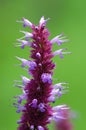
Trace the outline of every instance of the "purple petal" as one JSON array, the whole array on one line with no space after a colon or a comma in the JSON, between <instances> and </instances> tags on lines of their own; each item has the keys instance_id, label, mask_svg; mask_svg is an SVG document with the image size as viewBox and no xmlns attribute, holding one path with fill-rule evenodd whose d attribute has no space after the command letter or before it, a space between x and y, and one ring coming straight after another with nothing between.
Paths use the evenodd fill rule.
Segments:
<instances>
[{"instance_id":1,"label":"purple petal","mask_svg":"<svg viewBox=\"0 0 86 130\"><path fill-rule=\"evenodd\" d=\"M34 70L37 66L36 62L34 61L28 61L29 70Z\"/></svg>"},{"instance_id":2,"label":"purple petal","mask_svg":"<svg viewBox=\"0 0 86 130\"><path fill-rule=\"evenodd\" d=\"M28 27L26 26L32 27L33 24L28 20L24 18L22 18L23 26L26 27Z\"/></svg>"},{"instance_id":3,"label":"purple petal","mask_svg":"<svg viewBox=\"0 0 86 130\"><path fill-rule=\"evenodd\" d=\"M33 34L28 32L23 31L19 31L25 34L25 38L28 38L26 39L31 38L33 37Z\"/></svg>"},{"instance_id":4,"label":"purple petal","mask_svg":"<svg viewBox=\"0 0 86 130\"><path fill-rule=\"evenodd\" d=\"M47 73L43 73L41 76L41 78L43 83L47 83L51 84L52 83L52 79L51 74Z\"/></svg>"},{"instance_id":5,"label":"purple petal","mask_svg":"<svg viewBox=\"0 0 86 130\"><path fill-rule=\"evenodd\" d=\"M38 126L38 130L43 130L45 129L41 126Z\"/></svg>"},{"instance_id":6,"label":"purple petal","mask_svg":"<svg viewBox=\"0 0 86 130\"><path fill-rule=\"evenodd\" d=\"M18 110L15 112L19 113L23 111L23 110L27 110L25 109L27 108L18 104L17 106Z\"/></svg>"},{"instance_id":7,"label":"purple petal","mask_svg":"<svg viewBox=\"0 0 86 130\"><path fill-rule=\"evenodd\" d=\"M30 128L32 130L34 130L34 125L31 125Z\"/></svg>"},{"instance_id":8,"label":"purple petal","mask_svg":"<svg viewBox=\"0 0 86 130\"><path fill-rule=\"evenodd\" d=\"M70 41L67 39L63 39L65 38L61 36L63 36L63 34L61 34L57 36L52 39L51 42L52 44L56 42L59 46L63 43L66 42Z\"/></svg>"},{"instance_id":9,"label":"purple petal","mask_svg":"<svg viewBox=\"0 0 86 130\"><path fill-rule=\"evenodd\" d=\"M20 46L23 50L25 46L31 46L31 42L30 42L26 40L17 39L17 41L21 43L21 44L17 46Z\"/></svg>"},{"instance_id":10,"label":"purple petal","mask_svg":"<svg viewBox=\"0 0 86 130\"><path fill-rule=\"evenodd\" d=\"M22 67L24 67L28 65L28 60L27 60L23 58L17 57L16 55L16 58L22 62Z\"/></svg>"},{"instance_id":11,"label":"purple petal","mask_svg":"<svg viewBox=\"0 0 86 130\"><path fill-rule=\"evenodd\" d=\"M20 76L22 77L23 85L27 85L27 83L31 82L29 81L31 80L24 76Z\"/></svg>"},{"instance_id":12,"label":"purple petal","mask_svg":"<svg viewBox=\"0 0 86 130\"><path fill-rule=\"evenodd\" d=\"M46 24L49 19L49 18L45 20L44 17L45 16L42 16L39 23L40 26L46 26Z\"/></svg>"},{"instance_id":13,"label":"purple petal","mask_svg":"<svg viewBox=\"0 0 86 130\"><path fill-rule=\"evenodd\" d=\"M19 100L18 98L18 103L21 104L22 100L26 100L27 99L27 95L25 94L18 96Z\"/></svg>"},{"instance_id":14,"label":"purple petal","mask_svg":"<svg viewBox=\"0 0 86 130\"><path fill-rule=\"evenodd\" d=\"M43 103L40 103L38 106L38 107L41 112L45 112L45 107Z\"/></svg>"},{"instance_id":15,"label":"purple petal","mask_svg":"<svg viewBox=\"0 0 86 130\"><path fill-rule=\"evenodd\" d=\"M41 54L38 52L37 51L36 56L37 58L41 58Z\"/></svg>"},{"instance_id":16,"label":"purple petal","mask_svg":"<svg viewBox=\"0 0 86 130\"><path fill-rule=\"evenodd\" d=\"M36 108L37 108L37 104L38 100L37 99L33 99L31 105L30 103L31 107Z\"/></svg>"},{"instance_id":17,"label":"purple petal","mask_svg":"<svg viewBox=\"0 0 86 130\"><path fill-rule=\"evenodd\" d=\"M54 97L53 95L49 97L48 100L49 102L53 102L54 104L55 100L55 95Z\"/></svg>"}]
</instances>

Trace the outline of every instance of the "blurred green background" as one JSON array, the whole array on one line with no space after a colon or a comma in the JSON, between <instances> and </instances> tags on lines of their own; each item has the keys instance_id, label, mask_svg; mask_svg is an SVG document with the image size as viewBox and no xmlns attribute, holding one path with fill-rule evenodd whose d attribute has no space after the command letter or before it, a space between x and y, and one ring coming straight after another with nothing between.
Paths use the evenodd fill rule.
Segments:
<instances>
[{"instance_id":1,"label":"blurred green background","mask_svg":"<svg viewBox=\"0 0 86 130\"><path fill-rule=\"evenodd\" d=\"M28 19L34 23L37 24L40 18L43 14L46 18L50 17L51 18L47 25L48 28L51 33L50 39L59 34L63 32L66 36L67 35L71 42L67 43L66 43L59 47L56 45L54 45L54 50L64 47L68 47L68 51L72 51L72 55L65 55L65 58L61 60L57 55L54 59L55 63L56 61L57 67L55 70L54 77L52 78L55 78L54 83L60 82L64 81L69 82L69 90L68 94L65 95L58 101L55 103L58 104L65 103L69 105L76 114L77 118L73 121L74 123L74 130L85 130L86 128L86 100L85 102L86 96L86 56L86 5L86 1L84 0L0 0L0 130L16 130L17 125L16 122L19 119L20 115L16 114L15 109L12 105L13 101L14 103L13 96L14 96L20 93L21 93L19 89L14 87L14 80L20 79L20 75L27 75L27 73L24 69L23 71L19 66L15 65L20 63L16 60L15 56L18 56L27 58L29 53L30 49L26 48L23 50L14 47L14 43L16 42L16 39L21 37L23 35L18 31L22 30L26 30L28 29L23 29L22 24L16 23L16 20L20 20L23 16L24 17ZM55 79L57 78L58 80Z\"/></svg>"}]
</instances>

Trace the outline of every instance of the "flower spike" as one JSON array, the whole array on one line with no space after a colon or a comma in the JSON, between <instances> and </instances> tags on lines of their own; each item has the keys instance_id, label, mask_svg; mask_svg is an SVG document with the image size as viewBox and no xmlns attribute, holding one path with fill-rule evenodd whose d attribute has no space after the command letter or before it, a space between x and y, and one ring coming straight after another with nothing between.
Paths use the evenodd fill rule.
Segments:
<instances>
[{"instance_id":1,"label":"flower spike","mask_svg":"<svg viewBox=\"0 0 86 130\"><path fill-rule=\"evenodd\" d=\"M23 23L24 28L25 27L30 27L32 31L31 33L27 31L21 31L24 35L24 36L16 41L20 42L16 45L19 46L23 49L29 46L30 48L30 57L29 55L30 60L28 60L16 56L17 59L21 61L21 66L26 69L27 69L28 75L32 76L29 80L29 78L25 76L21 76L22 80L20 83L20 81L16 81L15 85L19 87L22 90L23 94L14 97L17 98L16 104L15 102L14 105L17 109L16 112L19 113L21 112L22 114L20 118L21 119L17 121L18 126L18 130L48 130L47 125L53 121L51 120L55 121L56 125L56 129L61 130L72 130L72 128L70 124L70 109L66 104L53 106L50 104L53 103L57 100L55 99L60 99L61 96L66 93L68 87L66 86L67 84L66 82L58 83L54 85L53 84L53 80L52 75L53 77L53 71L55 67L55 64L52 59L54 56L59 55L62 59L64 54L70 54L70 52L65 52L66 48L61 49L57 50L54 53L52 50L53 43L58 43L56 44L61 45L63 43L69 41L63 37L63 33L57 36L51 40L49 40L49 36L50 34L47 28L46 27L47 22L50 18L46 19L42 16L39 22L39 25L35 25L33 24L28 20L24 18L20 21L16 21Z\"/></svg>"}]
</instances>

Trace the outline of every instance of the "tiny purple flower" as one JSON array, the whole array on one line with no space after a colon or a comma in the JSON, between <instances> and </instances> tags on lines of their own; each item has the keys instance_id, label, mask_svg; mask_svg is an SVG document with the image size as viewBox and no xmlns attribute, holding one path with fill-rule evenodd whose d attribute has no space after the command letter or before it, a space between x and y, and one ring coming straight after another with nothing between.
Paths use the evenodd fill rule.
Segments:
<instances>
[{"instance_id":1,"label":"tiny purple flower","mask_svg":"<svg viewBox=\"0 0 86 130\"><path fill-rule=\"evenodd\" d=\"M26 100L27 99L27 95L25 94L21 94L23 95L18 96L18 103L21 104L22 100Z\"/></svg>"},{"instance_id":2,"label":"tiny purple flower","mask_svg":"<svg viewBox=\"0 0 86 130\"><path fill-rule=\"evenodd\" d=\"M28 61L29 70L34 70L37 66L36 62L34 61Z\"/></svg>"},{"instance_id":3,"label":"tiny purple flower","mask_svg":"<svg viewBox=\"0 0 86 130\"><path fill-rule=\"evenodd\" d=\"M30 103L31 107L36 108L37 108L37 104L38 100L37 99L33 99L31 105Z\"/></svg>"},{"instance_id":4,"label":"tiny purple flower","mask_svg":"<svg viewBox=\"0 0 86 130\"><path fill-rule=\"evenodd\" d=\"M32 130L34 130L34 125L31 125L30 128Z\"/></svg>"},{"instance_id":5,"label":"tiny purple flower","mask_svg":"<svg viewBox=\"0 0 86 130\"><path fill-rule=\"evenodd\" d=\"M25 60L27 59L21 58L16 56L16 58L22 62L22 66L21 64L22 67L28 66L30 70L34 70L37 65L35 61Z\"/></svg>"},{"instance_id":6,"label":"tiny purple flower","mask_svg":"<svg viewBox=\"0 0 86 130\"><path fill-rule=\"evenodd\" d=\"M59 46L60 45L65 42L68 42L68 39L62 39L65 37L61 37L64 35L62 34L61 34L57 36L51 40L51 42L52 44L56 42Z\"/></svg>"},{"instance_id":7,"label":"tiny purple flower","mask_svg":"<svg viewBox=\"0 0 86 130\"><path fill-rule=\"evenodd\" d=\"M23 58L17 57L16 55L16 58L22 62L22 65L20 66L24 67L28 65L28 60L27 60Z\"/></svg>"},{"instance_id":8,"label":"tiny purple flower","mask_svg":"<svg viewBox=\"0 0 86 130\"><path fill-rule=\"evenodd\" d=\"M25 34L26 35L22 38L26 38L28 41L28 39L33 37L33 34L28 32L23 31L19 31Z\"/></svg>"},{"instance_id":9,"label":"tiny purple flower","mask_svg":"<svg viewBox=\"0 0 86 130\"><path fill-rule=\"evenodd\" d=\"M21 76L22 78L23 85L27 85L27 83L31 82L29 81L31 80L24 76Z\"/></svg>"},{"instance_id":10,"label":"tiny purple flower","mask_svg":"<svg viewBox=\"0 0 86 130\"><path fill-rule=\"evenodd\" d=\"M61 85L67 85L69 83L63 82L62 83L58 83L54 85L55 90L56 89L60 89L61 90L65 88L65 87Z\"/></svg>"},{"instance_id":11,"label":"tiny purple flower","mask_svg":"<svg viewBox=\"0 0 86 130\"><path fill-rule=\"evenodd\" d=\"M41 55L38 51L36 54L36 57L40 59L41 57Z\"/></svg>"},{"instance_id":12,"label":"tiny purple flower","mask_svg":"<svg viewBox=\"0 0 86 130\"><path fill-rule=\"evenodd\" d=\"M41 76L42 82L45 83L51 83L52 81L52 79L51 74L45 73L44 72Z\"/></svg>"},{"instance_id":13,"label":"tiny purple flower","mask_svg":"<svg viewBox=\"0 0 86 130\"><path fill-rule=\"evenodd\" d=\"M19 42L21 43L16 45L19 46L20 46L23 50L25 46L31 46L31 43L30 42L25 40L17 39L18 43Z\"/></svg>"},{"instance_id":14,"label":"tiny purple flower","mask_svg":"<svg viewBox=\"0 0 86 130\"><path fill-rule=\"evenodd\" d=\"M39 23L40 27L42 27L46 26L47 20L48 22L49 18L45 20L44 17L45 16L42 16Z\"/></svg>"},{"instance_id":15,"label":"tiny purple flower","mask_svg":"<svg viewBox=\"0 0 86 130\"><path fill-rule=\"evenodd\" d=\"M22 18L23 26L26 27L28 27L26 26L32 27L33 24L28 20L24 18Z\"/></svg>"},{"instance_id":16,"label":"tiny purple flower","mask_svg":"<svg viewBox=\"0 0 86 130\"><path fill-rule=\"evenodd\" d=\"M43 130L45 129L41 126L38 126L38 130Z\"/></svg>"},{"instance_id":17,"label":"tiny purple flower","mask_svg":"<svg viewBox=\"0 0 86 130\"><path fill-rule=\"evenodd\" d=\"M14 104L14 106L18 108L16 111L18 113L22 112L22 111L26 110L26 107L24 106L19 105L21 104Z\"/></svg>"},{"instance_id":18,"label":"tiny purple flower","mask_svg":"<svg viewBox=\"0 0 86 130\"><path fill-rule=\"evenodd\" d=\"M41 112L45 112L45 107L43 103L40 103L38 106L38 107Z\"/></svg>"},{"instance_id":19,"label":"tiny purple flower","mask_svg":"<svg viewBox=\"0 0 86 130\"><path fill-rule=\"evenodd\" d=\"M17 124L19 124L23 121L21 119L17 121Z\"/></svg>"},{"instance_id":20,"label":"tiny purple flower","mask_svg":"<svg viewBox=\"0 0 86 130\"><path fill-rule=\"evenodd\" d=\"M54 56L59 55L61 57L59 58L64 58L63 55L64 54L71 54L71 52L63 52L61 51L66 50L66 48L62 48L64 49L60 49L54 52L53 54Z\"/></svg>"},{"instance_id":21,"label":"tiny purple flower","mask_svg":"<svg viewBox=\"0 0 86 130\"><path fill-rule=\"evenodd\" d=\"M53 102L54 103L56 98L55 95L51 95L48 99L49 102Z\"/></svg>"}]
</instances>

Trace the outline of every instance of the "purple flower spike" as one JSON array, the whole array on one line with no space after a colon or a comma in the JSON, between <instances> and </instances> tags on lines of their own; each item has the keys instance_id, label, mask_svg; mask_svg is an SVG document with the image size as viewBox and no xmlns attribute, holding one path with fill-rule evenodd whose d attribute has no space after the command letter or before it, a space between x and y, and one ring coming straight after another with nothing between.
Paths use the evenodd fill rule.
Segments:
<instances>
[{"instance_id":1,"label":"purple flower spike","mask_svg":"<svg viewBox=\"0 0 86 130\"><path fill-rule=\"evenodd\" d=\"M46 27L47 21L50 19L45 19L43 15L39 21L39 25L35 25L33 24L28 20L24 18L19 22L23 23L24 28L25 27L30 27L32 31L30 32L32 33L25 31L19 31L23 33L24 33L24 37L23 37L18 40L19 44L16 46L19 46L24 49L25 46L30 47L30 57L29 55L30 60L27 60L23 58L15 57L22 62L22 67L26 67L28 73L31 77L31 80L24 76L21 76L22 80L23 81L17 81L18 87L23 90L23 94L15 97L16 99L17 97L17 105L15 102L14 105L17 109L17 113L23 112L22 113L20 120L16 122L19 124L18 130L48 130L47 125L53 121L51 120L55 121L56 125L56 129L61 130L73 130L70 128L72 128L70 124L69 123L69 107L66 106L68 105L58 105L54 107L51 106L51 103L53 103L62 96L65 92L66 84L68 84L64 82L53 85L53 79L52 81L53 72L55 65L53 62L52 58L57 55L59 55L62 59L64 54L70 54L70 52L63 52L67 49L64 49L66 48L60 49L54 52L52 51L53 45L54 41L55 42L59 45L63 43L68 41L68 40L64 38L62 34L57 36L51 40L49 40L50 33Z\"/></svg>"},{"instance_id":2,"label":"purple flower spike","mask_svg":"<svg viewBox=\"0 0 86 130\"><path fill-rule=\"evenodd\" d=\"M45 73L44 72L41 76L42 81L43 83L47 83L51 84L52 80L51 74Z\"/></svg>"}]
</instances>

